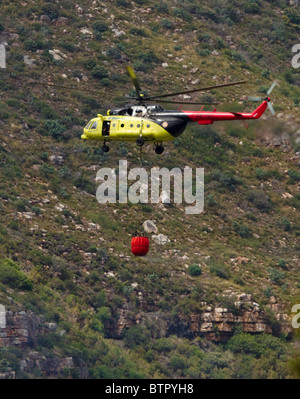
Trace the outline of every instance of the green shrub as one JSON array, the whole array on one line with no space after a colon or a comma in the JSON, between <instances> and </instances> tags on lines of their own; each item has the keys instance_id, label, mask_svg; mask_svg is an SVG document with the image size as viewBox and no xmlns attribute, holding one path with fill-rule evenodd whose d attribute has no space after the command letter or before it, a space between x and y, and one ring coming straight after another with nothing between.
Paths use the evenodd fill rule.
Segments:
<instances>
[{"instance_id":1,"label":"green shrub","mask_svg":"<svg viewBox=\"0 0 300 399\"><path fill-rule=\"evenodd\" d=\"M227 265L223 265L216 263L215 263L210 266L210 273L212 273L216 275L221 278L225 279L229 279L230 277L230 273L228 269L229 268L225 266Z\"/></svg>"},{"instance_id":2,"label":"green shrub","mask_svg":"<svg viewBox=\"0 0 300 399\"><path fill-rule=\"evenodd\" d=\"M182 8L174 8L173 12L175 16L184 20L188 22L189 22L193 19L192 18L191 14L186 11Z\"/></svg>"},{"instance_id":3,"label":"green shrub","mask_svg":"<svg viewBox=\"0 0 300 399\"><path fill-rule=\"evenodd\" d=\"M58 139L62 138L63 137L65 132L66 132L66 128L65 126L60 124L57 120L46 120L44 123L44 127L46 130L53 138Z\"/></svg>"},{"instance_id":4,"label":"green shrub","mask_svg":"<svg viewBox=\"0 0 300 399\"><path fill-rule=\"evenodd\" d=\"M246 226L242 224L237 223L239 222L234 221L233 223L233 227L236 233L242 238L248 238L252 235L250 229Z\"/></svg>"},{"instance_id":5,"label":"green shrub","mask_svg":"<svg viewBox=\"0 0 300 399\"><path fill-rule=\"evenodd\" d=\"M141 28L136 27L132 27L129 32L131 34L136 36L147 37L147 34L145 30Z\"/></svg>"},{"instance_id":6,"label":"green shrub","mask_svg":"<svg viewBox=\"0 0 300 399\"><path fill-rule=\"evenodd\" d=\"M120 60L122 56L121 51L116 47L109 47L106 52L107 56L116 60Z\"/></svg>"},{"instance_id":7,"label":"green shrub","mask_svg":"<svg viewBox=\"0 0 300 399\"><path fill-rule=\"evenodd\" d=\"M44 44L40 41L31 39L29 39L24 42L24 49L28 51L36 52L37 50L42 49L44 48Z\"/></svg>"},{"instance_id":8,"label":"green shrub","mask_svg":"<svg viewBox=\"0 0 300 399\"><path fill-rule=\"evenodd\" d=\"M260 6L254 1L249 1L251 2L247 2L244 6L244 11L249 14L258 14L260 11Z\"/></svg>"},{"instance_id":9,"label":"green shrub","mask_svg":"<svg viewBox=\"0 0 300 399\"><path fill-rule=\"evenodd\" d=\"M288 172L289 178L290 176L289 182L294 183L300 181L300 173L292 169L289 169Z\"/></svg>"},{"instance_id":10,"label":"green shrub","mask_svg":"<svg viewBox=\"0 0 300 399\"><path fill-rule=\"evenodd\" d=\"M169 364L170 368L174 371L181 370L183 370L187 368L186 360L180 355L176 354L170 358L170 362Z\"/></svg>"},{"instance_id":11,"label":"green shrub","mask_svg":"<svg viewBox=\"0 0 300 399\"><path fill-rule=\"evenodd\" d=\"M229 349L234 353L251 354L258 358L270 352L270 351L274 351L278 357L282 354L284 350L283 346L283 342L278 338L271 335L263 334L256 336L249 334L245 333L241 333L233 336L228 342L226 346Z\"/></svg>"},{"instance_id":12,"label":"green shrub","mask_svg":"<svg viewBox=\"0 0 300 399\"><path fill-rule=\"evenodd\" d=\"M172 30L174 27L173 22L171 20L167 19L163 19L162 21L161 19L161 24L163 28L170 30Z\"/></svg>"},{"instance_id":13,"label":"green shrub","mask_svg":"<svg viewBox=\"0 0 300 399\"><path fill-rule=\"evenodd\" d=\"M0 282L7 285L12 288L32 290L32 283L28 277L22 272L18 264L9 259L0 259Z\"/></svg>"},{"instance_id":14,"label":"green shrub","mask_svg":"<svg viewBox=\"0 0 300 399\"><path fill-rule=\"evenodd\" d=\"M280 259L278 262L278 266L285 270L289 269L288 268L287 265L287 261L283 259Z\"/></svg>"},{"instance_id":15,"label":"green shrub","mask_svg":"<svg viewBox=\"0 0 300 399\"><path fill-rule=\"evenodd\" d=\"M97 79L101 79L106 78L108 77L108 73L107 69L103 66L95 66L91 71L92 76Z\"/></svg>"},{"instance_id":16,"label":"green shrub","mask_svg":"<svg viewBox=\"0 0 300 399\"><path fill-rule=\"evenodd\" d=\"M104 21L98 20L99 21L95 21L92 25L92 29L95 31L93 32L104 32L109 30L109 28L108 24Z\"/></svg>"},{"instance_id":17,"label":"green shrub","mask_svg":"<svg viewBox=\"0 0 300 399\"><path fill-rule=\"evenodd\" d=\"M83 64L84 64L84 66L86 69L91 70L96 67L97 64L95 60L91 58L87 59L86 59Z\"/></svg>"},{"instance_id":18,"label":"green shrub","mask_svg":"<svg viewBox=\"0 0 300 399\"><path fill-rule=\"evenodd\" d=\"M272 203L269 196L261 190L256 190L249 192L247 195L247 199L255 205L259 210L267 212L272 208Z\"/></svg>"},{"instance_id":19,"label":"green shrub","mask_svg":"<svg viewBox=\"0 0 300 399\"><path fill-rule=\"evenodd\" d=\"M11 370L15 370L18 371L20 367L20 357L21 357L18 349L11 347L13 348L1 348L0 351L0 372L6 372Z\"/></svg>"},{"instance_id":20,"label":"green shrub","mask_svg":"<svg viewBox=\"0 0 300 399\"><path fill-rule=\"evenodd\" d=\"M63 48L69 52L73 53L74 52L76 48L73 43L62 40L61 39L60 44Z\"/></svg>"},{"instance_id":21,"label":"green shrub","mask_svg":"<svg viewBox=\"0 0 300 399\"><path fill-rule=\"evenodd\" d=\"M200 266L196 264L193 264L188 267L188 273L192 276L197 276L201 274L202 272L201 268Z\"/></svg>"},{"instance_id":22,"label":"green shrub","mask_svg":"<svg viewBox=\"0 0 300 399\"><path fill-rule=\"evenodd\" d=\"M53 175L55 172L55 168L50 165L49 165L45 163L41 166L40 171L40 173L46 177L49 177L49 175Z\"/></svg>"},{"instance_id":23,"label":"green shrub","mask_svg":"<svg viewBox=\"0 0 300 399\"><path fill-rule=\"evenodd\" d=\"M82 175L77 178L73 182L75 186L76 187L91 194L95 195L96 191L96 188L94 183L89 180L85 178Z\"/></svg>"},{"instance_id":24,"label":"green shrub","mask_svg":"<svg viewBox=\"0 0 300 399\"><path fill-rule=\"evenodd\" d=\"M124 331L123 335L123 339L126 344L129 348L133 348L140 345L145 344L148 340L150 335L148 331L144 329L139 325L136 325Z\"/></svg>"},{"instance_id":25,"label":"green shrub","mask_svg":"<svg viewBox=\"0 0 300 399\"><path fill-rule=\"evenodd\" d=\"M15 207L17 210L17 211L21 212L25 212L29 203L26 199L22 198L24 199L20 198L22 199L18 199L15 203Z\"/></svg>"},{"instance_id":26,"label":"green shrub","mask_svg":"<svg viewBox=\"0 0 300 399\"><path fill-rule=\"evenodd\" d=\"M285 273L278 270L274 268L269 268L271 269L268 269L270 279L273 284L280 285L285 277Z\"/></svg>"},{"instance_id":27,"label":"green shrub","mask_svg":"<svg viewBox=\"0 0 300 399\"><path fill-rule=\"evenodd\" d=\"M218 205L218 203L213 194L208 194L205 198L205 205L210 207L214 207Z\"/></svg>"},{"instance_id":28,"label":"green shrub","mask_svg":"<svg viewBox=\"0 0 300 399\"><path fill-rule=\"evenodd\" d=\"M168 14L169 10L168 5L165 1L160 0L159 4L157 4L153 7L161 14L163 13Z\"/></svg>"},{"instance_id":29,"label":"green shrub","mask_svg":"<svg viewBox=\"0 0 300 399\"><path fill-rule=\"evenodd\" d=\"M42 13L46 15L52 20L57 19L59 17L59 13L56 5L54 4L45 4L42 8Z\"/></svg>"},{"instance_id":30,"label":"green shrub","mask_svg":"<svg viewBox=\"0 0 300 399\"><path fill-rule=\"evenodd\" d=\"M281 222L281 225L284 231L288 232L291 231L291 222L285 217L284 217Z\"/></svg>"},{"instance_id":31,"label":"green shrub","mask_svg":"<svg viewBox=\"0 0 300 399\"><path fill-rule=\"evenodd\" d=\"M209 49L200 49L196 48L196 51L200 56L205 57L209 55L211 54L209 53L211 53Z\"/></svg>"}]
</instances>

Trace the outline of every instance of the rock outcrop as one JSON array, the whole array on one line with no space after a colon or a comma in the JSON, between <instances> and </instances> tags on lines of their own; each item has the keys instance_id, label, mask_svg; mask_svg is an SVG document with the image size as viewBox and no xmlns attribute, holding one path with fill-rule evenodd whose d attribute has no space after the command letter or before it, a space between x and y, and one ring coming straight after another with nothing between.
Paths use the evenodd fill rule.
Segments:
<instances>
[{"instance_id":1,"label":"rock outcrop","mask_svg":"<svg viewBox=\"0 0 300 399\"><path fill-rule=\"evenodd\" d=\"M56 323L44 323L44 316L38 316L34 313L30 311L5 311L2 306L1 313L0 338L0 348L9 347L16 347L22 350L23 355L20 361L20 365L19 370L24 373L34 373L38 372L42 377L49 378L54 378L63 375L67 376L74 374L80 378L88 378L88 370L84 362L70 357L60 357L56 355L45 356L44 354L32 349L38 342L39 337L44 335L47 332L56 330ZM0 373L0 379L12 379L16 378L16 370L8 370Z\"/></svg>"},{"instance_id":2,"label":"rock outcrop","mask_svg":"<svg viewBox=\"0 0 300 399\"><path fill-rule=\"evenodd\" d=\"M31 345L36 343L38 337L40 325L42 321L40 317L36 316L33 312L28 312L22 311L18 312L6 311L5 318L5 327L0 329L0 347L7 347L12 346L23 347L29 344Z\"/></svg>"},{"instance_id":3,"label":"rock outcrop","mask_svg":"<svg viewBox=\"0 0 300 399\"><path fill-rule=\"evenodd\" d=\"M109 335L113 338L117 339L121 338L123 330L131 327L136 324L155 324L156 333L161 337L175 335L191 339L198 337L203 337L210 341L217 342L225 342L231 338L236 331L258 334L262 333L273 334L273 326L267 314L252 298L251 294L243 294L237 296L237 301L233 303L229 308L219 306L215 307L208 306L205 302L200 303L202 310L197 313L193 312L186 316L178 314L172 318L167 314L163 312L154 304L150 308L146 301L140 295L139 298L143 311L136 314L135 319L129 318L130 310L126 305L120 312L120 318L108 327ZM280 325L281 331L287 334L291 333L291 329L287 322L287 316L284 312L284 305L273 305L266 307L272 310L280 310L280 313L274 313L275 320L280 321Z\"/></svg>"}]
</instances>

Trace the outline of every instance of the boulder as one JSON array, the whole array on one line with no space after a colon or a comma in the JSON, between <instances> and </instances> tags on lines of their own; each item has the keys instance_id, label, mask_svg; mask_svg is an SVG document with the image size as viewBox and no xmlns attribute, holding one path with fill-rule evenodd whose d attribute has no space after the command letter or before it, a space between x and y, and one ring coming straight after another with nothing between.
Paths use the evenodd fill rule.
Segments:
<instances>
[{"instance_id":1,"label":"boulder","mask_svg":"<svg viewBox=\"0 0 300 399\"><path fill-rule=\"evenodd\" d=\"M152 238L156 244L157 243L159 245L164 245L169 242L170 242L170 239L166 236L162 234L157 234L159 235L153 235Z\"/></svg>"},{"instance_id":2,"label":"boulder","mask_svg":"<svg viewBox=\"0 0 300 399\"><path fill-rule=\"evenodd\" d=\"M146 220L143 224L143 228L146 233L157 233L158 231L157 227L153 221L151 220Z\"/></svg>"}]
</instances>

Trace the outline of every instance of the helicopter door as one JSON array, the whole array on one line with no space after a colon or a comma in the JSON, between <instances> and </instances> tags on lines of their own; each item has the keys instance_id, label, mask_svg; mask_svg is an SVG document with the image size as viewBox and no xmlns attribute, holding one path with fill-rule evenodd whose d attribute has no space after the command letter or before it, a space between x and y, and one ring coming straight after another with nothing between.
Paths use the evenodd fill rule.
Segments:
<instances>
[{"instance_id":1,"label":"helicopter door","mask_svg":"<svg viewBox=\"0 0 300 399\"><path fill-rule=\"evenodd\" d=\"M103 121L102 132L102 136L109 136L110 132L110 121Z\"/></svg>"}]
</instances>

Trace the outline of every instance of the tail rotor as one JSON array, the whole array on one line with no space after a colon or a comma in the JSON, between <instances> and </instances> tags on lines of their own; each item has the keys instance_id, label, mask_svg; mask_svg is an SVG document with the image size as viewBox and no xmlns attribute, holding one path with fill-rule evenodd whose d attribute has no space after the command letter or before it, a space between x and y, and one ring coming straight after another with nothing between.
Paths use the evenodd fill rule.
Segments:
<instances>
[{"instance_id":1,"label":"tail rotor","mask_svg":"<svg viewBox=\"0 0 300 399\"><path fill-rule=\"evenodd\" d=\"M246 101L250 101L257 102L267 101L268 103L268 107L273 117L276 113L269 97L275 87L280 85L276 82L278 81L274 81L270 87L267 92L267 97L262 97L250 96L246 97Z\"/></svg>"}]
</instances>

